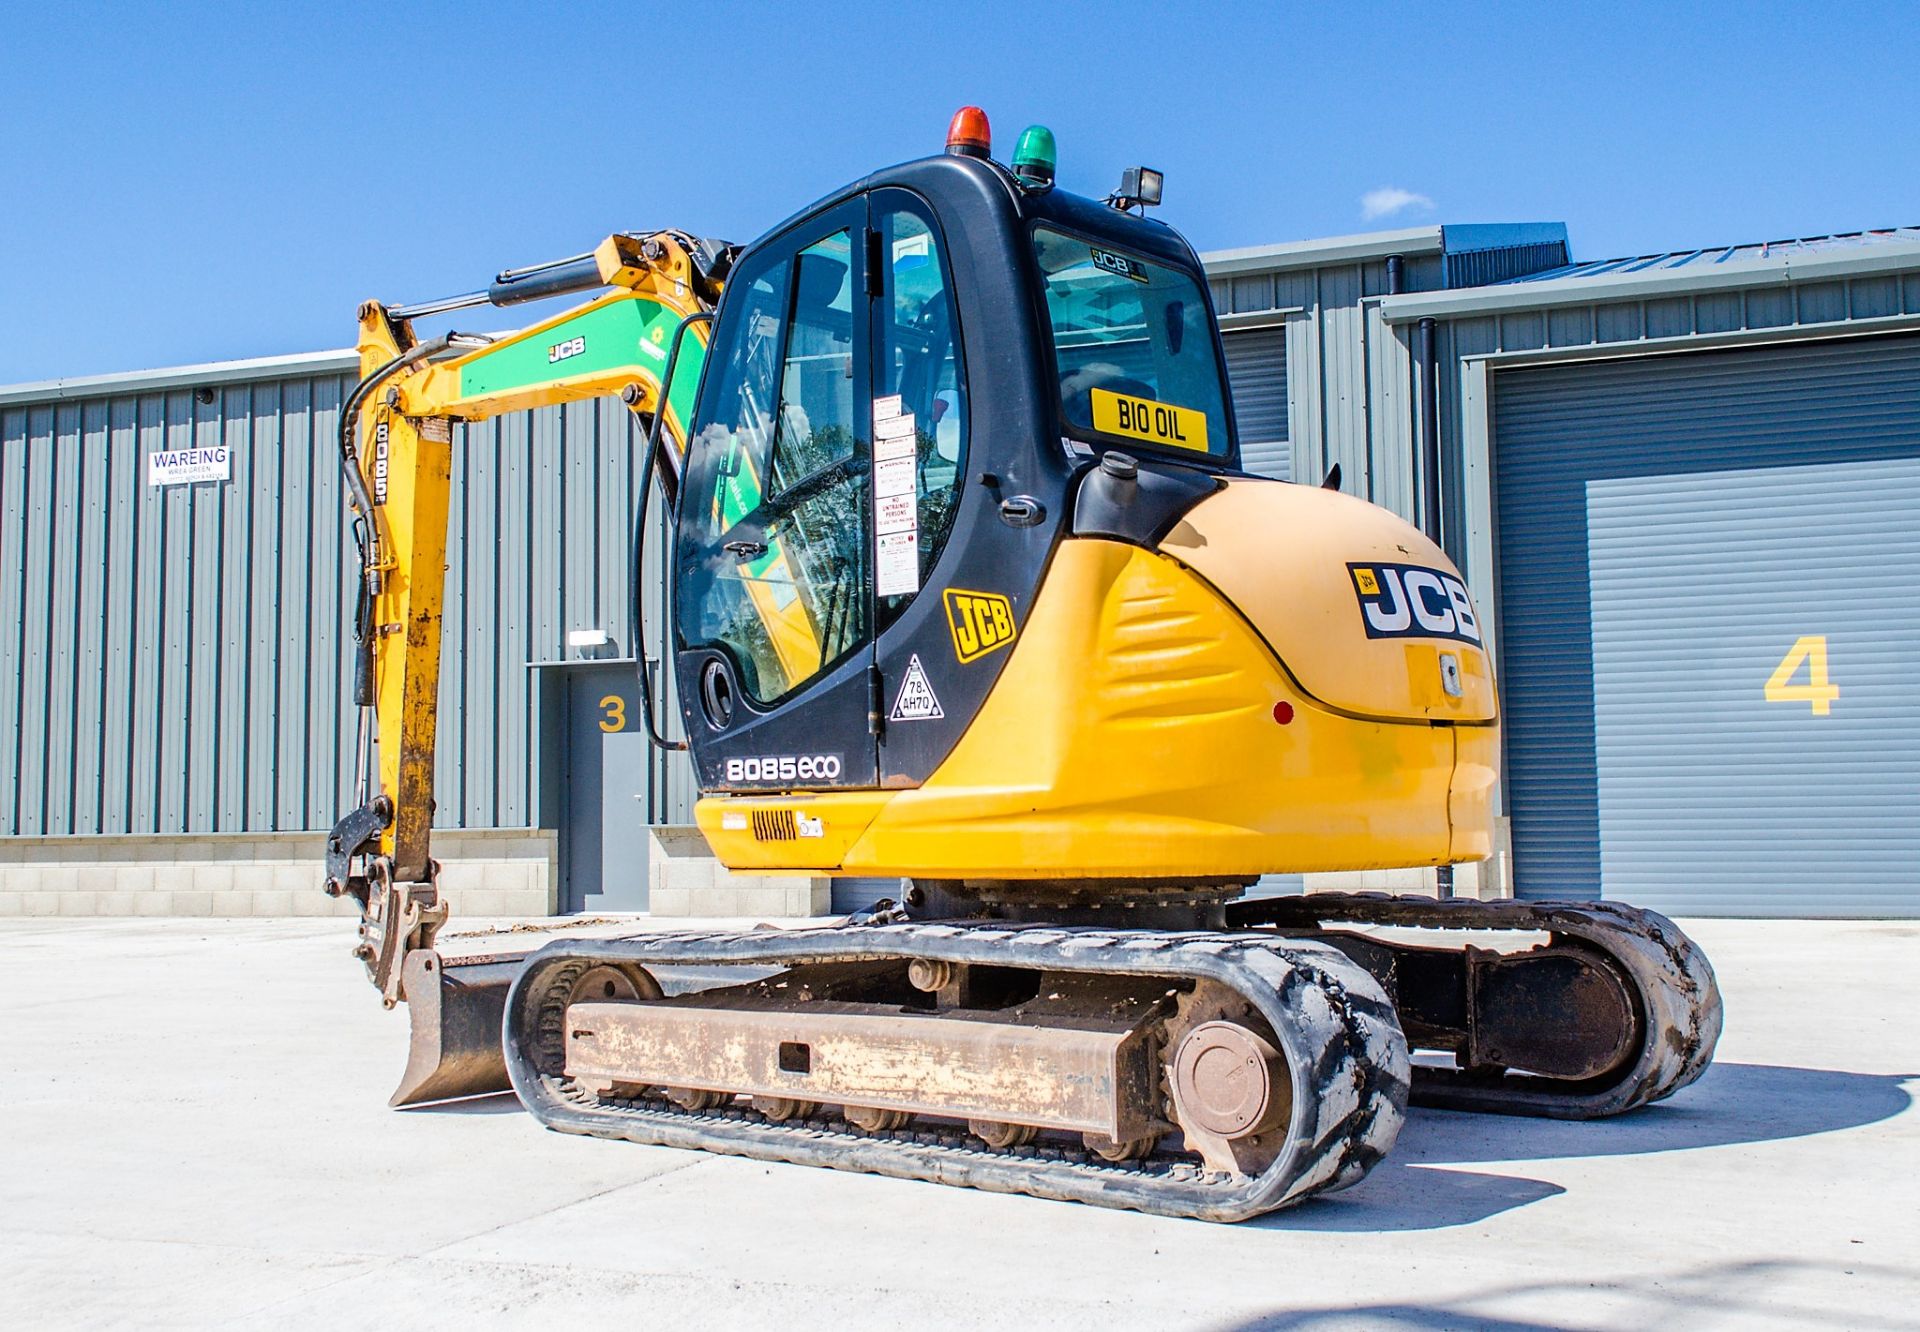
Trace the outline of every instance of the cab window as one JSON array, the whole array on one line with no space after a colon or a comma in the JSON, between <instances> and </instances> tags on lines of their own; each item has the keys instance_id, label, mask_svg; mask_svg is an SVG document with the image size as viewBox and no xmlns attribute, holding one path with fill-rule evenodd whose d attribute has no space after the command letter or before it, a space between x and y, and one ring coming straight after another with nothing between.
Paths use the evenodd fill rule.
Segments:
<instances>
[{"instance_id":1,"label":"cab window","mask_svg":"<svg viewBox=\"0 0 1920 1332\"><path fill-rule=\"evenodd\" d=\"M1204 293L1193 273L1079 236L1039 226L1033 235L1052 337L1065 428L1072 437L1128 447L1146 446L1222 458L1230 455L1231 443L1223 400L1223 382Z\"/></svg>"},{"instance_id":2,"label":"cab window","mask_svg":"<svg viewBox=\"0 0 1920 1332\"><path fill-rule=\"evenodd\" d=\"M882 625L896 618L925 584L951 530L965 472L968 413L956 322L942 244L923 205L903 199L876 217L884 258L882 302L878 311L874 464L876 591Z\"/></svg>"},{"instance_id":3,"label":"cab window","mask_svg":"<svg viewBox=\"0 0 1920 1332\"><path fill-rule=\"evenodd\" d=\"M707 421L692 443L681 511L679 629L683 645L719 647L731 657L745 691L760 704L774 703L831 668L868 639L866 458L855 428L851 240L842 230L749 278L747 297L715 338L725 357Z\"/></svg>"}]
</instances>

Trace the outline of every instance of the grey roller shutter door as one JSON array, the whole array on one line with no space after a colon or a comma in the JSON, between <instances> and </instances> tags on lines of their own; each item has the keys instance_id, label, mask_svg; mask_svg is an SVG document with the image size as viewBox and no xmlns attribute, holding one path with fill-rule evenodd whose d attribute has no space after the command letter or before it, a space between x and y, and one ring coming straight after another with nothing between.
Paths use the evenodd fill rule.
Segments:
<instances>
[{"instance_id":1,"label":"grey roller shutter door","mask_svg":"<svg viewBox=\"0 0 1920 1332\"><path fill-rule=\"evenodd\" d=\"M1920 338L1860 339L1501 372L1494 383L1502 680L1507 729L1506 803L1513 820L1516 886L1524 897L1603 895L1677 913L1735 915L1920 916L1920 653ZM1818 645L1837 696L1821 704L1810 696Z\"/></svg>"},{"instance_id":2,"label":"grey roller shutter door","mask_svg":"<svg viewBox=\"0 0 1920 1332\"><path fill-rule=\"evenodd\" d=\"M883 898L900 899L904 881L898 878L856 877L841 877L832 880L830 904L833 914L845 914L868 908Z\"/></svg>"},{"instance_id":3,"label":"grey roller shutter door","mask_svg":"<svg viewBox=\"0 0 1920 1332\"><path fill-rule=\"evenodd\" d=\"M1274 327L1223 333L1237 428L1242 450L1242 466L1248 471L1292 481L1290 450L1287 435L1288 394L1284 328Z\"/></svg>"}]
</instances>

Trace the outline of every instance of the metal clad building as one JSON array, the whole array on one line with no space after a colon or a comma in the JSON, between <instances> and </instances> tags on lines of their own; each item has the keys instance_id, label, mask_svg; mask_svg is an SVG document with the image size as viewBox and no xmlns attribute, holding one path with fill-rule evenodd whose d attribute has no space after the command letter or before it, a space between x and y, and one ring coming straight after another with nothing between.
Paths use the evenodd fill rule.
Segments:
<instances>
[{"instance_id":1,"label":"metal clad building","mask_svg":"<svg viewBox=\"0 0 1920 1332\"><path fill-rule=\"evenodd\" d=\"M1562 226L1423 227L1207 255L1249 468L1312 484L1338 464L1344 488L1416 518L1427 490L1421 444L1436 431L1444 540L1479 597L1508 703L1507 778L1500 794L1512 850L1462 880L1468 890L1614 896L1678 912L1920 915L1920 713L1908 687L1920 665L1920 233L1910 230L1571 265ZM0 389L0 872L32 858L157 855L209 836L257 850L277 836L310 840L350 803L349 560L333 440L353 358L334 353ZM559 872L540 900L591 905L597 833L640 799L651 821L685 820L692 793L685 763L626 748L598 722L632 690L625 606L637 445L617 403L518 414L459 432L450 539L438 824L466 835L545 836ZM144 474L150 452L218 445L231 452L230 481L154 488ZM569 648L573 630L605 630L607 649ZM10 878L0 886L0 913L22 909ZM1431 880L1415 870L1383 881L1399 887Z\"/></svg>"},{"instance_id":2,"label":"metal clad building","mask_svg":"<svg viewBox=\"0 0 1920 1332\"><path fill-rule=\"evenodd\" d=\"M354 379L352 355L334 353L0 390L0 624L0 745L0 836L220 834L325 830L351 802L354 738L349 692L353 588L336 442L339 406ZM514 414L456 432L437 789L440 827L540 827L538 664L566 658L566 630L601 626L624 638L638 443L624 408L612 401ZM230 481L152 487L145 477L149 453L221 445L230 452ZM685 813L691 787L677 768L648 805L656 820Z\"/></svg>"},{"instance_id":3,"label":"metal clad building","mask_svg":"<svg viewBox=\"0 0 1920 1332\"><path fill-rule=\"evenodd\" d=\"M342 358L322 355L231 367L220 377L162 374L0 394L0 681L0 730L9 760L0 769L0 834L37 836L311 828L328 824L347 787L340 774L351 740L341 698L348 650L338 631L347 605L335 464L328 446L343 391ZM219 445L236 460L229 484L149 487L144 473L149 452Z\"/></svg>"},{"instance_id":4,"label":"metal clad building","mask_svg":"<svg viewBox=\"0 0 1920 1332\"><path fill-rule=\"evenodd\" d=\"M1430 318L1444 331L1439 367L1452 549L1487 600L1508 717L1504 806L1511 819L1513 881L1524 896L1604 893L1678 913L1871 916L1920 914L1920 714L1908 683L1920 672L1916 480L1920 459L1920 231L1904 229L1568 266L1477 289L1389 300L1385 316L1403 335Z\"/></svg>"}]
</instances>

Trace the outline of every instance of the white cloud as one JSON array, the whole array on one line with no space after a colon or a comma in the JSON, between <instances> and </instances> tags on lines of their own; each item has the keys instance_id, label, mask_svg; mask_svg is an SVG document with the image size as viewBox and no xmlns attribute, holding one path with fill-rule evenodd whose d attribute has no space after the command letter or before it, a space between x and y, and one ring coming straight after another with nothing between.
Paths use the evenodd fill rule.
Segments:
<instances>
[{"instance_id":1,"label":"white cloud","mask_svg":"<svg viewBox=\"0 0 1920 1332\"><path fill-rule=\"evenodd\" d=\"M1371 221L1413 208L1432 210L1435 206L1432 198L1398 187L1383 187L1366 192L1360 199L1363 220Z\"/></svg>"}]
</instances>

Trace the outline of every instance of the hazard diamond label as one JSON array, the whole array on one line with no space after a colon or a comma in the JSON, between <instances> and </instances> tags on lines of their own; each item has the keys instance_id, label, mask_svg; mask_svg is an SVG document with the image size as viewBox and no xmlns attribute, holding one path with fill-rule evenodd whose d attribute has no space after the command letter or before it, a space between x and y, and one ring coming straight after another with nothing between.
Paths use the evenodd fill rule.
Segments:
<instances>
[{"instance_id":1,"label":"hazard diamond label","mask_svg":"<svg viewBox=\"0 0 1920 1332\"><path fill-rule=\"evenodd\" d=\"M917 654L910 657L908 666L890 715L891 721L930 720L943 718L944 713Z\"/></svg>"}]
</instances>

